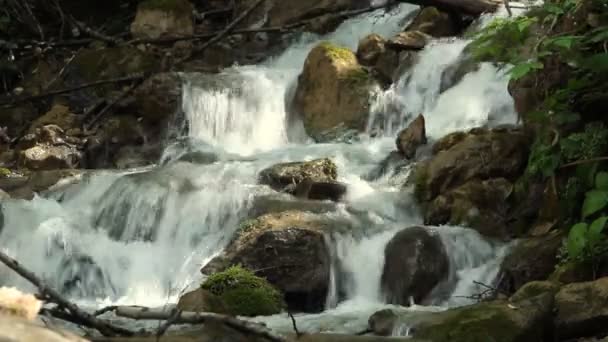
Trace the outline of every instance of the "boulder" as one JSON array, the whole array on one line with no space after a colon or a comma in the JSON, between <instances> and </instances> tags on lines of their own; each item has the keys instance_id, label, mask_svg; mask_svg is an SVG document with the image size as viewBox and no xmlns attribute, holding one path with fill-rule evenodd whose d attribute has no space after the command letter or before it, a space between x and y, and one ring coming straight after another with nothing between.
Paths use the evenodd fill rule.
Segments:
<instances>
[{"instance_id":1,"label":"boulder","mask_svg":"<svg viewBox=\"0 0 608 342\"><path fill-rule=\"evenodd\" d=\"M563 286L555 296L556 315L555 320L557 335L560 340L564 340L575 337L582 337L605 336L608 332L608 276L594 281L579 283L575 283Z\"/></svg>"},{"instance_id":2,"label":"boulder","mask_svg":"<svg viewBox=\"0 0 608 342\"><path fill-rule=\"evenodd\" d=\"M224 302L217 296L202 288L198 288L198 289L188 292L181 296L178 301L177 306L178 310L193 312L211 312L223 314L230 313Z\"/></svg>"},{"instance_id":3,"label":"boulder","mask_svg":"<svg viewBox=\"0 0 608 342\"><path fill-rule=\"evenodd\" d=\"M484 236L506 240L515 236L517 232L512 231L513 227L508 223L508 214L511 207L511 195L513 191L513 184L504 178L493 178L488 180L478 181L471 181L439 195L433 201L429 202L425 209L425 224L432 225L440 225L445 224L466 226L476 230Z\"/></svg>"},{"instance_id":4,"label":"boulder","mask_svg":"<svg viewBox=\"0 0 608 342\"><path fill-rule=\"evenodd\" d=\"M0 128L6 128L6 132L4 132L9 139L20 136L27 128L29 124L39 116L38 112L32 104L25 104L18 106L5 108L3 107L0 108ZM0 142L0 147L5 139L5 138L4 136Z\"/></svg>"},{"instance_id":5,"label":"boulder","mask_svg":"<svg viewBox=\"0 0 608 342\"><path fill-rule=\"evenodd\" d=\"M168 119L172 117L174 113L180 109L181 95L181 87L182 83L181 79L177 73L159 73L145 80L135 91L135 104L138 114L142 117L149 123L155 124L162 123L166 123Z\"/></svg>"},{"instance_id":6,"label":"boulder","mask_svg":"<svg viewBox=\"0 0 608 342\"><path fill-rule=\"evenodd\" d=\"M356 54L358 60L361 65L370 66L374 66L377 62L379 58L385 51L385 39L381 36L377 34L370 34L359 41L359 42Z\"/></svg>"},{"instance_id":7,"label":"boulder","mask_svg":"<svg viewBox=\"0 0 608 342\"><path fill-rule=\"evenodd\" d=\"M303 70L299 77L293 100L293 109L302 116L305 129L310 136L314 137L341 124L350 129L363 130L367 122L369 111L370 90L377 84L368 71L358 63L354 53L346 48L323 42L312 49L305 61Z\"/></svg>"},{"instance_id":8,"label":"boulder","mask_svg":"<svg viewBox=\"0 0 608 342\"><path fill-rule=\"evenodd\" d=\"M71 112L67 106L60 104L55 104L47 113L35 120L32 124L29 129L29 133L34 133L36 129L48 125L55 125L65 131L79 127L81 123L81 117Z\"/></svg>"},{"instance_id":9,"label":"boulder","mask_svg":"<svg viewBox=\"0 0 608 342\"><path fill-rule=\"evenodd\" d=\"M529 139L521 128L507 128L483 129L473 130L448 149L438 153L428 160L417 165L414 171L415 193L418 200L422 202L427 202L444 193L469 181L493 178L504 178L508 180L512 180L518 177L526 166L529 150Z\"/></svg>"},{"instance_id":10,"label":"boulder","mask_svg":"<svg viewBox=\"0 0 608 342\"><path fill-rule=\"evenodd\" d=\"M513 293L529 282L537 280L546 280L553 272L558 261L557 258L558 251L562 245L563 233L559 231L554 231L544 236L522 239L512 248L503 261L501 267L501 280L498 286L503 293Z\"/></svg>"},{"instance_id":11,"label":"boulder","mask_svg":"<svg viewBox=\"0 0 608 342\"><path fill-rule=\"evenodd\" d=\"M35 342L85 342L90 341L65 331L53 328L42 322L35 322L16 317L6 316L0 316L0 341Z\"/></svg>"},{"instance_id":12,"label":"boulder","mask_svg":"<svg viewBox=\"0 0 608 342\"><path fill-rule=\"evenodd\" d=\"M398 151L402 153L407 159L411 159L415 157L417 148L427 143L427 140L425 128L425 121L424 117L421 113L417 118L412 121L408 126L399 133L397 138L396 143Z\"/></svg>"},{"instance_id":13,"label":"boulder","mask_svg":"<svg viewBox=\"0 0 608 342\"><path fill-rule=\"evenodd\" d=\"M449 270L449 261L443 244L436 232L424 227L413 227L402 230L390 240L385 249L385 262L381 279L382 290L387 299L388 303L402 305L410 305L412 300L416 303L421 303L426 297L441 281L447 277Z\"/></svg>"},{"instance_id":14,"label":"boulder","mask_svg":"<svg viewBox=\"0 0 608 342\"><path fill-rule=\"evenodd\" d=\"M441 11L435 7L424 7L416 16L410 24L406 27L405 31L418 31L434 37L449 37L457 35L461 29L460 25L460 21L456 14L452 14Z\"/></svg>"},{"instance_id":15,"label":"boulder","mask_svg":"<svg viewBox=\"0 0 608 342\"><path fill-rule=\"evenodd\" d=\"M553 306L553 296L544 294L524 301L513 303L506 301L500 301L484 302L473 305L456 308L437 313L433 313L427 316L411 328L414 337L429 341L476 342L496 341L507 342L550 341L551 321Z\"/></svg>"},{"instance_id":16,"label":"boulder","mask_svg":"<svg viewBox=\"0 0 608 342\"><path fill-rule=\"evenodd\" d=\"M295 198L295 197L284 194L274 194L270 195L256 196L254 199L249 211L249 216L254 218L265 214L276 213L287 211L297 210L319 214L335 211L337 207L335 203L329 202Z\"/></svg>"},{"instance_id":17,"label":"boulder","mask_svg":"<svg viewBox=\"0 0 608 342\"><path fill-rule=\"evenodd\" d=\"M147 0L139 3L134 21L131 25L131 34L136 38L150 38L154 39L163 36L185 36L194 34L194 21L193 14L194 8L188 0Z\"/></svg>"},{"instance_id":18,"label":"boulder","mask_svg":"<svg viewBox=\"0 0 608 342\"><path fill-rule=\"evenodd\" d=\"M448 150L465 139L468 135L466 132L459 131L453 132L448 134L436 141L433 145L432 151L433 155L435 155L442 151Z\"/></svg>"},{"instance_id":19,"label":"boulder","mask_svg":"<svg viewBox=\"0 0 608 342\"><path fill-rule=\"evenodd\" d=\"M295 311L316 312L323 310L329 286L330 266L331 261L329 252L325 243L323 232L338 227L347 225L346 223L329 221L313 214L295 211L282 212L264 215L256 219L246 221L241 225L240 232L235 240L225 249L224 253L207 264L202 270L205 275L224 270L229 266L239 264L249 269L258 270L257 275L265 278L285 295L285 299L290 309Z\"/></svg>"},{"instance_id":20,"label":"boulder","mask_svg":"<svg viewBox=\"0 0 608 342\"><path fill-rule=\"evenodd\" d=\"M82 171L66 169L59 169L55 170L44 170L31 172L26 175L4 178L0 178L0 188L10 194L13 198L20 199L25 199L29 200L33 198L35 193L42 193L55 185L62 180L69 178L76 177L82 174Z\"/></svg>"},{"instance_id":21,"label":"boulder","mask_svg":"<svg viewBox=\"0 0 608 342\"><path fill-rule=\"evenodd\" d=\"M368 322L369 329L375 334L381 336L391 336L394 330L396 321L398 320L398 316L393 310L389 309L384 309L374 313L369 319Z\"/></svg>"},{"instance_id":22,"label":"boulder","mask_svg":"<svg viewBox=\"0 0 608 342\"><path fill-rule=\"evenodd\" d=\"M297 184L293 194L299 198L315 200L331 200L337 202L346 194L347 188L346 184L334 181L318 182L312 181L310 178L306 178Z\"/></svg>"},{"instance_id":23,"label":"boulder","mask_svg":"<svg viewBox=\"0 0 608 342\"><path fill-rule=\"evenodd\" d=\"M18 164L23 167L34 170L69 169L78 166L80 162L81 154L74 144L70 144L63 130L59 127L55 125L47 125L35 129L34 133L29 134L20 141L19 146Z\"/></svg>"},{"instance_id":24,"label":"boulder","mask_svg":"<svg viewBox=\"0 0 608 342\"><path fill-rule=\"evenodd\" d=\"M509 301L514 302L519 302L525 300L547 293L551 296L553 296L558 292L560 288L560 284L550 281L533 281L528 283L523 286L514 294L509 298Z\"/></svg>"},{"instance_id":25,"label":"boulder","mask_svg":"<svg viewBox=\"0 0 608 342\"><path fill-rule=\"evenodd\" d=\"M377 77L387 83L391 83L395 82L416 63L418 55L417 51L406 50L404 51L396 51L388 48L379 56L374 68Z\"/></svg>"},{"instance_id":26,"label":"boulder","mask_svg":"<svg viewBox=\"0 0 608 342\"><path fill-rule=\"evenodd\" d=\"M398 34L386 42L386 46L391 49L396 51L411 50L419 50L423 49L426 45L432 38L431 36L425 33L418 31L405 31Z\"/></svg>"},{"instance_id":27,"label":"boulder","mask_svg":"<svg viewBox=\"0 0 608 342\"><path fill-rule=\"evenodd\" d=\"M315 182L328 182L335 181L337 177L337 167L329 158L323 158L304 162L292 162L276 164L261 171L258 176L258 180L260 184L268 185L275 190L280 191L284 190L287 186L292 185L296 186L305 179Z\"/></svg>"}]
</instances>

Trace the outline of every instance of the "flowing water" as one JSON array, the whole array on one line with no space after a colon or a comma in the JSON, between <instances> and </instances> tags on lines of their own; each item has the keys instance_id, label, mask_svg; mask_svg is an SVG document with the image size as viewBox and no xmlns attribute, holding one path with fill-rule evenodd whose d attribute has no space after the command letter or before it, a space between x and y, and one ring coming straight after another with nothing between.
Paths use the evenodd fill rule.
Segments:
<instances>
[{"instance_id":1,"label":"flowing water","mask_svg":"<svg viewBox=\"0 0 608 342\"><path fill-rule=\"evenodd\" d=\"M326 311L321 313L297 315L299 329L307 331L355 332L365 329L369 315L387 306L379 287L385 244L402 228L423 223L409 189L401 186L409 171L409 166L370 178L387 154L394 149L394 134L420 112L425 114L429 137L435 139L453 131L479 126L515 122L506 76L491 65L483 65L447 90L442 88L442 73L460 61L467 41L462 39L438 40L421 52L418 63L389 89L376 93L369 129L380 129L384 134L372 138L364 134L353 144L339 143L314 144L304 133L300 122L289 115L288 104L307 53L321 38L355 49L359 39L372 32L388 37L400 30L416 7L402 4L393 15L368 14L344 22L334 33L324 37L310 35L302 37L282 54L260 65L235 67L213 76L190 75L183 87L183 110L186 120L187 136L170 144L157 166L125 172L101 171L84 176L81 181L49 196L26 201L11 200L1 204L5 220L0 237L1 248L74 300L85 305L131 304L157 306L175 303L180 293L199 284L202 278L198 270L226 245L242 220L255 208L257 197L274 193L268 187L256 185L256 175L261 169L280 162L308 160L321 157L330 157L339 166L339 180L349 184L346 199L327 215L352 222L352 231L327 232L327 242L334 260ZM470 229L458 227L428 227L439 233L450 258L451 272L449 279L455 289L448 298L432 298L428 304L416 303L406 311L414 313L467 304L465 297L479 290L472 281L492 282L507 246L486 240ZM31 286L4 267L0 267L0 282L32 291ZM291 323L285 315L255 318L280 331L290 331ZM199 163L179 161L187 153L197 153Z\"/></svg>"}]
</instances>

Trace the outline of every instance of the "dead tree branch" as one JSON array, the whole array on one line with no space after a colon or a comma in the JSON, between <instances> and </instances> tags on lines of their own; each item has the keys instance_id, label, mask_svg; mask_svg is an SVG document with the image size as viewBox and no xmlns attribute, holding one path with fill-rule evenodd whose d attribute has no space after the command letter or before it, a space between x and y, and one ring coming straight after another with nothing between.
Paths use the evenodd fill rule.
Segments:
<instances>
[{"instance_id":1,"label":"dead tree branch","mask_svg":"<svg viewBox=\"0 0 608 342\"><path fill-rule=\"evenodd\" d=\"M99 113L92 118L90 122L85 125L85 132L91 129L99 119L115 105L122 100L128 96L137 86L143 82L143 78L139 78L134 84L132 84L129 88L125 90L117 97L112 101L107 104L103 109L101 109Z\"/></svg>"},{"instance_id":2,"label":"dead tree branch","mask_svg":"<svg viewBox=\"0 0 608 342\"><path fill-rule=\"evenodd\" d=\"M112 45L117 45L121 42L118 39L108 36L90 28L83 23L70 16L70 21L80 30L84 32L91 37L96 39L99 40L103 41Z\"/></svg>"},{"instance_id":3,"label":"dead tree branch","mask_svg":"<svg viewBox=\"0 0 608 342\"><path fill-rule=\"evenodd\" d=\"M41 294L49 301L54 303L67 310L74 320L77 320L81 324L95 329L105 336L132 336L133 332L124 328L113 325L103 320L98 319L92 315L82 310L76 305L67 300L55 290L49 287L33 273L22 266L14 259L0 251L0 261L5 265L37 287Z\"/></svg>"}]
</instances>

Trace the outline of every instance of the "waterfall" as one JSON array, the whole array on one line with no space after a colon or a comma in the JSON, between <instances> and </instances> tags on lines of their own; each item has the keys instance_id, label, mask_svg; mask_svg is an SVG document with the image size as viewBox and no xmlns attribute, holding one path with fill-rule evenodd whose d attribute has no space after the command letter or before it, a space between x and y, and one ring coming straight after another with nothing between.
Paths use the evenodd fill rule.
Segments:
<instances>
[{"instance_id":1,"label":"waterfall","mask_svg":"<svg viewBox=\"0 0 608 342\"><path fill-rule=\"evenodd\" d=\"M125 304L156 306L174 302L185 289L196 287L201 280L200 269L229 243L242 220L246 218L256 197L273 193L268 187L257 184L257 172L275 163L329 157L338 165L340 180L348 185L347 197L332 214L350 220L356 228L351 232L330 232L325 240L332 253L331 284L325 313L298 316L298 328L312 331L360 331L373 311L387 307L380 286L385 244L401 229L423 223L411 193L388 175L371 181L367 177L394 148L394 135L415 115L424 112L427 122L427 132L431 138L474 126L513 122L515 118L505 75L490 65L484 65L447 89L442 89L442 74L461 61L466 39L435 40L421 52L417 64L389 89L378 94L372 108L369 129L382 128L383 136L350 144L340 143L314 144L302 133L301 122L289 116L287 105L307 54L320 40L328 40L355 49L360 38L375 32L388 38L399 31L416 7L404 4L393 14L370 13L348 20L334 32L325 36L304 34L283 53L257 66L236 66L216 75L186 75L182 98L188 136L168 146L158 166L129 172L109 171L93 172L81 181L49 197L37 197L30 201L10 200L3 203L4 224L0 233L0 247L71 298L88 305ZM450 259L453 294L466 295L476 291L470 280L491 281L507 246L491 243L469 229L454 227L437 227ZM31 289L28 284L2 266L0 270L0 283ZM291 330L291 323L283 315L258 318L277 330ZM460 300L447 299L428 306L414 305L411 310L430 310L463 304ZM195 161L179 160L192 150L200 155Z\"/></svg>"}]
</instances>

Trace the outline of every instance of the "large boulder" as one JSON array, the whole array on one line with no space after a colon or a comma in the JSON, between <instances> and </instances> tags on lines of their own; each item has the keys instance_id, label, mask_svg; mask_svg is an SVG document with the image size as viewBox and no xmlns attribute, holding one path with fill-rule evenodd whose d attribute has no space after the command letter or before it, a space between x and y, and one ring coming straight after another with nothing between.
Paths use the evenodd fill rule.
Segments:
<instances>
[{"instance_id":1,"label":"large boulder","mask_svg":"<svg viewBox=\"0 0 608 342\"><path fill-rule=\"evenodd\" d=\"M501 273L499 287L503 293L513 293L529 282L539 280L546 280L553 272L558 261L557 256L558 252L562 245L563 233L559 231L554 231L544 236L522 239L512 248L503 261L501 267Z\"/></svg>"},{"instance_id":2,"label":"large boulder","mask_svg":"<svg viewBox=\"0 0 608 342\"><path fill-rule=\"evenodd\" d=\"M407 159L411 159L415 157L417 149L422 145L426 144L427 140L425 126L425 121L424 117L421 113L417 118L412 121L409 125L398 134L396 141L398 151L402 153Z\"/></svg>"},{"instance_id":3,"label":"large boulder","mask_svg":"<svg viewBox=\"0 0 608 342\"><path fill-rule=\"evenodd\" d=\"M323 232L346 225L345 223L329 221L313 214L295 211L282 212L264 215L256 219L245 221L241 226L238 236L225 250L223 254L210 261L201 271L205 274L211 274L225 269L231 265L239 264L249 269L258 270L255 274L265 278L284 294L287 304L291 310L311 312L323 311L329 286L330 268L330 254L325 243Z\"/></svg>"},{"instance_id":4,"label":"large boulder","mask_svg":"<svg viewBox=\"0 0 608 342\"><path fill-rule=\"evenodd\" d=\"M150 123L166 123L169 118L179 109L181 98L181 86L182 82L180 76L176 73L159 73L145 80L135 91L135 105L139 114Z\"/></svg>"},{"instance_id":5,"label":"large boulder","mask_svg":"<svg viewBox=\"0 0 608 342\"><path fill-rule=\"evenodd\" d=\"M396 51L411 50L419 50L423 49L426 45L432 38L431 36L425 33L418 31L405 31L398 34L394 37L386 42L386 46L391 49Z\"/></svg>"},{"instance_id":6,"label":"large boulder","mask_svg":"<svg viewBox=\"0 0 608 342\"><path fill-rule=\"evenodd\" d=\"M575 337L582 337L605 336L608 334L608 276L594 281L570 284L562 287L555 297L556 314L555 323L558 339L563 340Z\"/></svg>"},{"instance_id":7,"label":"large boulder","mask_svg":"<svg viewBox=\"0 0 608 342\"><path fill-rule=\"evenodd\" d=\"M412 298L415 303L421 303L427 296L441 281L447 277L449 270L449 261L443 244L437 233L427 228L421 227L412 227L403 230L398 233L390 240L385 249L385 262L381 279L381 285L384 293L389 303L403 305L410 305Z\"/></svg>"},{"instance_id":8,"label":"large boulder","mask_svg":"<svg viewBox=\"0 0 608 342\"><path fill-rule=\"evenodd\" d=\"M364 130L369 113L369 105L370 91L376 84L369 72L359 64L354 53L346 48L323 42L312 49L305 61L304 68L298 79L298 83L293 100L293 107L295 111L302 115L304 126L308 134L314 138L323 133L342 124L346 127L357 130Z\"/></svg>"},{"instance_id":9,"label":"large boulder","mask_svg":"<svg viewBox=\"0 0 608 342\"><path fill-rule=\"evenodd\" d=\"M509 210L512 206L510 198L513 191L513 184L504 178L493 178L488 180L476 181L471 181L441 194L428 204L425 211L425 223L432 225L446 224L467 226L476 230L481 234L485 236L502 239L508 239L514 237L517 233L509 222Z\"/></svg>"},{"instance_id":10,"label":"large boulder","mask_svg":"<svg viewBox=\"0 0 608 342\"><path fill-rule=\"evenodd\" d=\"M59 127L55 125L48 125L34 129L34 132L27 135L20 141L19 146L18 164L23 167L33 170L68 169L77 167L80 162L81 154L78 150L78 141L70 141L63 130Z\"/></svg>"},{"instance_id":11,"label":"large boulder","mask_svg":"<svg viewBox=\"0 0 608 342\"><path fill-rule=\"evenodd\" d=\"M491 129L474 129L464 136L460 136L449 148L440 151L429 160L418 164L414 171L415 193L419 201L424 202L432 200L440 194L444 193L469 181L501 177L509 180L513 180L518 177L526 166L529 150L529 137L522 129L506 127Z\"/></svg>"},{"instance_id":12,"label":"large boulder","mask_svg":"<svg viewBox=\"0 0 608 342\"><path fill-rule=\"evenodd\" d=\"M333 181L317 182L313 181L309 178L307 178L298 183L293 192L293 195L299 198L315 200L323 200L340 201L347 192L347 186L342 183Z\"/></svg>"},{"instance_id":13,"label":"large boulder","mask_svg":"<svg viewBox=\"0 0 608 342\"><path fill-rule=\"evenodd\" d=\"M381 36L377 34L370 34L359 41L358 47L356 53L357 58L359 62L363 65L368 66L374 66L377 62L379 58L385 51L385 39Z\"/></svg>"},{"instance_id":14,"label":"large boulder","mask_svg":"<svg viewBox=\"0 0 608 342\"><path fill-rule=\"evenodd\" d=\"M417 31L436 37L448 37L457 35L461 29L460 21L456 14L444 12L434 7L424 7L416 16L412 22L406 27L405 31Z\"/></svg>"},{"instance_id":15,"label":"large boulder","mask_svg":"<svg viewBox=\"0 0 608 342\"><path fill-rule=\"evenodd\" d=\"M194 8L188 0L147 0L139 3L134 21L131 26L131 34L137 38L157 38L161 36L185 36L194 34L194 21L193 14Z\"/></svg>"},{"instance_id":16,"label":"large boulder","mask_svg":"<svg viewBox=\"0 0 608 342\"><path fill-rule=\"evenodd\" d=\"M282 191L288 186L292 185L296 186L301 182L308 179L314 182L331 182L336 180L337 176L337 167L329 158L324 158L301 162L292 162L276 164L261 171L258 176L259 183L268 185L275 190Z\"/></svg>"}]
</instances>

